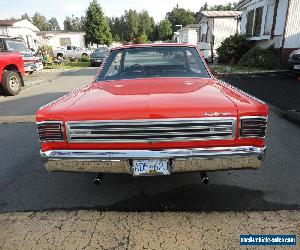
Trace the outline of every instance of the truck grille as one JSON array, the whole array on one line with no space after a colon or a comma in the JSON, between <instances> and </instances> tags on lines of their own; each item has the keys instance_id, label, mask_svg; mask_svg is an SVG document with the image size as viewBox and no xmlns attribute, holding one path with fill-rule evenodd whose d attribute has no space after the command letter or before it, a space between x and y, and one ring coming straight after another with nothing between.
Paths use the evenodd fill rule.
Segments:
<instances>
[{"instance_id":1,"label":"truck grille","mask_svg":"<svg viewBox=\"0 0 300 250\"><path fill-rule=\"evenodd\" d=\"M145 142L187 141L208 140L214 140L233 139L234 135L236 119L234 118L205 118L203 119L162 119L156 120L152 119L146 120L132 120L110 121L97 121L75 122L67 122L66 126L67 128L68 142L86 142L90 143L97 142Z\"/></svg>"},{"instance_id":2,"label":"truck grille","mask_svg":"<svg viewBox=\"0 0 300 250\"><path fill-rule=\"evenodd\" d=\"M300 62L300 54L293 54L292 57L293 60L299 60Z\"/></svg>"}]
</instances>

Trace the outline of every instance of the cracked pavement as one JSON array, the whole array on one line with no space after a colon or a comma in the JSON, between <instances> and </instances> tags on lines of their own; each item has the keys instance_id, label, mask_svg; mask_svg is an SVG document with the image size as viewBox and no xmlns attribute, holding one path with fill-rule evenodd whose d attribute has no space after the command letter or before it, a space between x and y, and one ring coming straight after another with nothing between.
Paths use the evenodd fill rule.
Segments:
<instances>
[{"instance_id":1,"label":"cracked pavement","mask_svg":"<svg viewBox=\"0 0 300 250\"><path fill-rule=\"evenodd\" d=\"M0 249L175 249L235 249L239 248L239 234L296 234L299 248L300 224L300 211L247 212L236 213L232 212L220 213L216 212L206 213L173 213L169 212L159 213L152 213L148 212L138 213L87 211L77 211L35 212L0 214ZM286 247L279 247L283 249L290 249ZM259 249L252 246L251 249ZM275 249L265 247L263 249Z\"/></svg>"}]
</instances>

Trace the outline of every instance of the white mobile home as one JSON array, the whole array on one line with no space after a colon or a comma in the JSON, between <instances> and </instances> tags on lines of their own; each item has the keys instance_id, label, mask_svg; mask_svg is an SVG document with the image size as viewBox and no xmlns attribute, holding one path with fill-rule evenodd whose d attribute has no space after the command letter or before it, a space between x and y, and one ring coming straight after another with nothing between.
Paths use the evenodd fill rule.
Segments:
<instances>
[{"instance_id":1,"label":"white mobile home","mask_svg":"<svg viewBox=\"0 0 300 250\"><path fill-rule=\"evenodd\" d=\"M237 6L238 10L242 10L241 33L246 34L249 40L255 41L256 46L263 48L266 48L271 46L281 51L282 61L286 62L291 51L300 48L300 0L240 0Z\"/></svg>"},{"instance_id":2,"label":"white mobile home","mask_svg":"<svg viewBox=\"0 0 300 250\"><path fill-rule=\"evenodd\" d=\"M39 44L38 44L36 32L40 31L37 27L27 20L25 19L6 19L4 20L0 20L0 35L8 36L13 37L18 37L23 39L28 49L32 49L36 50L38 48Z\"/></svg>"},{"instance_id":3,"label":"white mobile home","mask_svg":"<svg viewBox=\"0 0 300 250\"><path fill-rule=\"evenodd\" d=\"M195 24L191 24L184 27L179 30L178 31L178 35L177 42L180 43L187 43L197 45L198 37L198 35L199 25Z\"/></svg>"},{"instance_id":4,"label":"white mobile home","mask_svg":"<svg viewBox=\"0 0 300 250\"><path fill-rule=\"evenodd\" d=\"M199 49L201 50L206 58L213 58L216 53L216 50L226 38L232 35L240 32L240 22L239 24L241 12L237 11L199 11L197 20L199 24L198 40L197 44Z\"/></svg>"},{"instance_id":5,"label":"white mobile home","mask_svg":"<svg viewBox=\"0 0 300 250\"><path fill-rule=\"evenodd\" d=\"M85 36L85 32L78 32L58 31L41 31L37 33L39 42L41 46L46 45L50 46L54 49L61 47L68 46L74 46L82 48L85 48L86 46Z\"/></svg>"}]
</instances>

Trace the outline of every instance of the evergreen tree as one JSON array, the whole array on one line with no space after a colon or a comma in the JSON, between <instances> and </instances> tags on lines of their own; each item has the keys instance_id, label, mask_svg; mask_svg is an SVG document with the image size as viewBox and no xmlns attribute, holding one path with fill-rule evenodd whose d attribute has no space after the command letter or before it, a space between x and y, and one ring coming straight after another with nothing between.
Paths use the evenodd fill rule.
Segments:
<instances>
[{"instance_id":1,"label":"evergreen tree","mask_svg":"<svg viewBox=\"0 0 300 250\"><path fill-rule=\"evenodd\" d=\"M102 9L97 0L93 0L90 4L87 10L86 15L85 27L86 29L86 37L88 41L93 43L110 45L112 41L112 36L108 21L103 12Z\"/></svg>"}]
</instances>

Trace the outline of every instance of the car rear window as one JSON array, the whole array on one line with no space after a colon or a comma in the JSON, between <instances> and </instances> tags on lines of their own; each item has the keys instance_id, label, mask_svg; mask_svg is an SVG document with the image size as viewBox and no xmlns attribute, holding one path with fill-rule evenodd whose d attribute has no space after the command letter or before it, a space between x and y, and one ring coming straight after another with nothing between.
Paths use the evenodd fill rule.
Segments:
<instances>
[{"instance_id":1,"label":"car rear window","mask_svg":"<svg viewBox=\"0 0 300 250\"><path fill-rule=\"evenodd\" d=\"M191 47L162 46L164 47L149 47L133 48L114 50L111 52L102 70L97 78L98 81L128 79L162 77L192 77L211 78L203 62L196 49Z\"/></svg>"}]
</instances>

